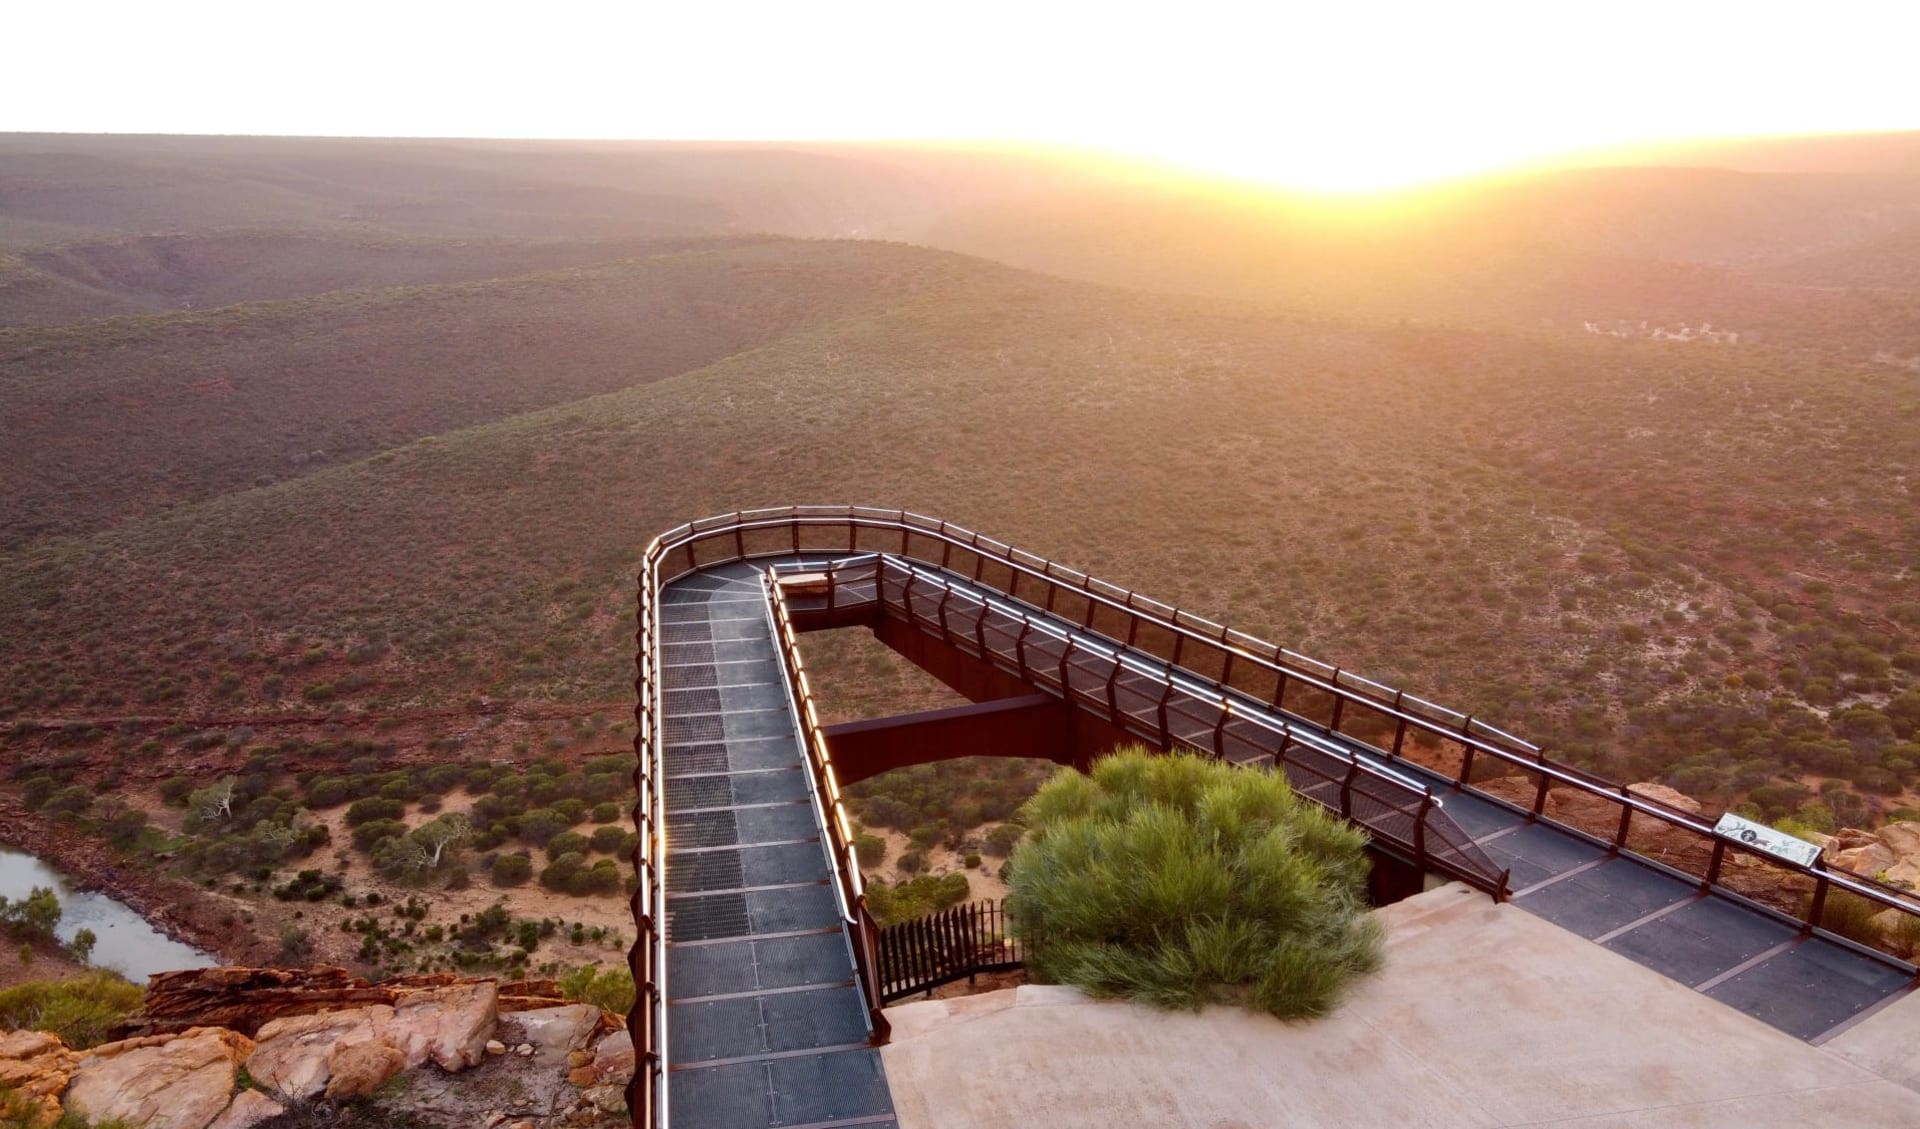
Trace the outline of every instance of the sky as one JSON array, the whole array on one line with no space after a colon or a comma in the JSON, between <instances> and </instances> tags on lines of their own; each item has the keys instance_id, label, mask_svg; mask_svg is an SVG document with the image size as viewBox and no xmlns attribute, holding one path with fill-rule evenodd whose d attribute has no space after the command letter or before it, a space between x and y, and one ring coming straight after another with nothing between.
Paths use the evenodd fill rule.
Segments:
<instances>
[{"instance_id":1,"label":"sky","mask_svg":"<svg viewBox=\"0 0 1920 1129\"><path fill-rule=\"evenodd\" d=\"M1387 187L1530 161L1548 155L1667 138L1920 128L1920 88L1911 51L1920 38L1920 0L1524 2L1333 0L1324 3L922 2L703 0L497 4L432 0L278 0L64 0L13 5L5 20L12 47L0 72L0 132L253 133L299 135L773 140L945 140L1045 142L1163 158L1214 172L1327 191Z\"/></svg>"}]
</instances>

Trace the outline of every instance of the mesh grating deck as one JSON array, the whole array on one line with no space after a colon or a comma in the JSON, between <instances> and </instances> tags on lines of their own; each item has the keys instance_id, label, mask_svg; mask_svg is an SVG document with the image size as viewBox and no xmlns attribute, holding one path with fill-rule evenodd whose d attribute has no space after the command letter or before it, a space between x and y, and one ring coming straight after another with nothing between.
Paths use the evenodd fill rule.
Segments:
<instances>
[{"instance_id":1,"label":"mesh grating deck","mask_svg":"<svg viewBox=\"0 0 1920 1129\"><path fill-rule=\"evenodd\" d=\"M708 808L725 807L734 803L732 783L728 777L718 776L677 781L667 788L666 807L669 812L693 808Z\"/></svg>"},{"instance_id":2,"label":"mesh grating deck","mask_svg":"<svg viewBox=\"0 0 1920 1129\"><path fill-rule=\"evenodd\" d=\"M669 666L693 664L698 665L709 665L714 663L717 657L715 649L711 642L663 642L661 650L661 661Z\"/></svg>"},{"instance_id":3,"label":"mesh grating deck","mask_svg":"<svg viewBox=\"0 0 1920 1129\"><path fill-rule=\"evenodd\" d=\"M676 898L668 902L668 942L679 942L741 936L752 932L745 894L724 894L698 897Z\"/></svg>"},{"instance_id":4,"label":"mesh grating deck","mask_svg":"<svg viewBox=\"0 0 1920 1129\"><path fill-rule=\"evenodd\" d=\"M712 626L708 623L703 621L694 623L665 623L660 626L660 634L663 644L679 644L701 642L709 642L713 641Z\"/></svg>"},{"instance_id":5,"label":"mesh grating deck","mask_svg":"<svg viewBox=\"0 0 1920 1129\"><path fill-rule=\"evenodd\" d=\"M669 815L667 823L668 841L676 847L706 847L730 845L739 842L737 822L732 811ZM679 858L670 858L668 869L669 873L683 864Z\"/></svg>"},{"instance_id":6,"label":"mesh grating deck","mask_svg":"<svg viewBox=\"0 0 1920 1129\"><path fill-rule=\"evenodd\" d=\"M727 772L731 767L726 746L722 743L682 745L666 751L663 757L665 772L669 776L708 772Z\"/></svg>"},{"instance_id":7,"label":"mesh grating deck","mask_svg":"<svg viewBox=\"0 0 1920 1129\"><path fill-rule=\"evenodd\" d=\"M669 691L680 689L717 686L719 681L717 668L709 666L671 667L664 671L663 684L664 688Z\"/></svg>"},{"instance_id":8,"label":"mesh grating deck","mask_svg":"<svg viewBox=\"0 0 1920 1129\"><path fill-rule=\"evenodd\" d=\"M735 889L745 885L742 857L740 851L718 851L709 853L683 855L676 858L667 873L668 891L672 893Z\"/></svg>"},{"instance_id":9,"label":"mesh grating deck","mask_svg":"<svg viewBox=\"0 0 1920 1129\"><path fill-rule=\"evenodd\" d=\"M716 688L690 688L685 689L669 689L663 693L662 704L668 714L710 714L722 712L721 696Z\"/></svg>"},{"instance_id":10,"label":"mesh grating deck","mask_svg":"<svg viewBox=\"0 0 1920 1129\"><path fill-rule=\"evenodd\" d=\"M725 735L723 718L715 714L689 717L667 717L663 723L664 739L668 742L711 742L724 740Z\"/></svg>"}]
</instances>

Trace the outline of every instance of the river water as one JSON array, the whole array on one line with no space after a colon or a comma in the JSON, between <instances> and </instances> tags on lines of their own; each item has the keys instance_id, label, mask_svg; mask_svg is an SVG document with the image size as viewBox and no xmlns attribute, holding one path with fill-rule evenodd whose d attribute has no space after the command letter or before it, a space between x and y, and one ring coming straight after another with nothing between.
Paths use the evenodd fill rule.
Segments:
<instances>
[{"instance_id":1,"label":"river water","mask_svg":"<svg viewBox=\"0 0 1920 1129\"><path fill-rule=\"evenodd\" d=\"M71 941L79 928L91 929L98 939L90 961L96 966L114 969L139 984L154 972L216 965L217 960L158 931L129 906L104 894L75 891L62 875L37 858L0 845L0 895L15 900L27 898L34 886L52 887L64 909L56 932L63 941ZM0 952L0 959L17 959L17 954Z\"/></svg>"}]
</instances>

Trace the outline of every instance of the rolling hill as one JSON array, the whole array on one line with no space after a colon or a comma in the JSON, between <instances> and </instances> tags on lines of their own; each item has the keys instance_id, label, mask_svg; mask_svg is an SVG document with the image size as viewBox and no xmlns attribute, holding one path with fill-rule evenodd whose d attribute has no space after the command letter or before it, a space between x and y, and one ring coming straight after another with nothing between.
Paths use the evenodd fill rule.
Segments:
<instances>
[{"instance_id":1,"label":"rolling hill","mask_svg":"<svg viewBox=\"0 0 1920 1129\"><path fill-rule=\"evenodd\" d=\"M1818 823L1920 806L1920 532L1909 479L1920 458L1920 375L1880 355L1920 349L1910 291L1879 285L1914 219L1895 204L1862 218L1892 174L1631 170L1615 175L1556 173L1441 198L1421 211L1383 203L1343 210L1226 186L1129 183L1111 166L1073 172L1034 155L674 147L6 138L0 142L0 227L13 273L156 308L189 298L233 305L0 331L0 709L16 749L60 725L167 717L249 719L328 711L342 733L475 700L607 704L630 694L631 571L647 537L690 516L788 501L894 504L939 515L1507 725L1582 765ZM984 258L867 239L796 239L857 228L987 253ZM1654 332L1704 321L1740 331L1738 343ZM216 187L233 209L194 211Z\"/></svg>"}]
</instances>

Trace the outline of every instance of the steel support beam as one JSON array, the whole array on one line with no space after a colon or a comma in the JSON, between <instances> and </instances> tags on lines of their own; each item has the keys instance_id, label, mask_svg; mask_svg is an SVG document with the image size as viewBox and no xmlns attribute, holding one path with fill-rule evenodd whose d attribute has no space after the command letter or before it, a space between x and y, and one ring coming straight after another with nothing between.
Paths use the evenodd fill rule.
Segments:
<instances>
[{"instance_id":1,"label":"steel support beam","mask_svg":"<svg viewBox=\"0 0 1920 1129\"><path fill-rule=\"evenodd\" d=\"M1131 739L1106 723L1047 694L1030 694L1021 697L824 727L823 731L839 781L846 785L891 769L969 756L1019 757L1049 760L1084 770L1099 755Z\"/></svg>"}]
</instances>

